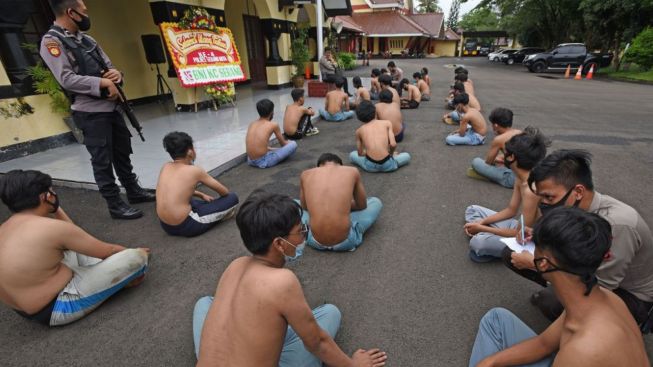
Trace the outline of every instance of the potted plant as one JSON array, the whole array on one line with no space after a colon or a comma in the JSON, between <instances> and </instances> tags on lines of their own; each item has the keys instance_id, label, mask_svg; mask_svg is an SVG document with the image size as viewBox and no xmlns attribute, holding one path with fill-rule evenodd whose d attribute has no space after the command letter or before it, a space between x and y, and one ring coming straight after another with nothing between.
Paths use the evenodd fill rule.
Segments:
<instances>
[{"instance_id":1,"label":"potted plant","mask_svg":"<svg viewBox=\"0 0 653 367\"><path fill-rule=\"evenodd\" d=\"M64 121L71 130L74 136L79 143L83 143L83 133L76 125L70 115L70 101L50 70L43 65L42 61L38 61L37 65L27 68L27 74L32 78L35 91L40 94L46 94L52 99L50 104L52 112L64 114ZM36 45L22 45L28 49L35 49Z\"/></svg>"},{"instance_id":2,"label":"potted plant","mask_svg":"<svg viewBox=\"0 0 653 367\"><path fill-rule=\"evenodd\" d=\"M306 64L309 60L309 52L307 44L308 32L306 27L301 26L297 28L294 38L291 43L291 62L295 69L294 74L291 80L294 87L297 88L303 88L305 80L304 73Z\"/></svg>"}]
</instances>

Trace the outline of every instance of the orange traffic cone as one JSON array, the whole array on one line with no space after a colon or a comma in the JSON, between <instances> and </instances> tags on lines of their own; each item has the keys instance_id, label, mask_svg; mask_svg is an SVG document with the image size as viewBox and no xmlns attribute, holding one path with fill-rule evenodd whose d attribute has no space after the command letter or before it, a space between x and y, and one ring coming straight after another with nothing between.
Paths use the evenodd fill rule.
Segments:
<instances>
[{"instance_id":1,"label":"orange traffic cone","mask_svg":"<svg viewBox=\"0 0 653 367\"><path fill-rule=\"evenodd\" d=\"M594 64L592 64L589 71L586 76L586 80L590 80L593 79L594 68Z\"/></svg>"},{"instance_id":2,"label":"orange traffic cone","mask_svg":"<svg viewBox=\"0 0 653 367\"><path fill-rule=\"evenodd\" d=\"M583 69L582 65L581 65L578 70L574 78L574 80L582 80L582 67Z\"/></svg>"},{"instance_id":3,"label":"orange traffic cone","mask_svg":"<svg viewBox=\"0 0 653 367\"><path fill-rule=\"evenodd\" d=\"M569 63L565 73L565 79L569 79L570 75L570 65Z\"/></svg>"}]
</instances>

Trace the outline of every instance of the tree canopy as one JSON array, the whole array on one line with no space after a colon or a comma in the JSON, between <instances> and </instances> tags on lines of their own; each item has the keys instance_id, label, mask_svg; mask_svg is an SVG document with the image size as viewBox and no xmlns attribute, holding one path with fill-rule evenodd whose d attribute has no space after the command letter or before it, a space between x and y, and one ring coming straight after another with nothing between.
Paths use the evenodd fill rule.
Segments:
<instances>
[{"instance_id":1,"label":"tree canopy","mask_svg":"<svg viewBox=\"0 0 653 367\"><path fill-rule=\"evenodd\" d=\"M420 13L428 13L441 12L442 10L439 5L439 0L418 0L419 4L417 7L417 12Z\"/></svg>"}]
</instances>

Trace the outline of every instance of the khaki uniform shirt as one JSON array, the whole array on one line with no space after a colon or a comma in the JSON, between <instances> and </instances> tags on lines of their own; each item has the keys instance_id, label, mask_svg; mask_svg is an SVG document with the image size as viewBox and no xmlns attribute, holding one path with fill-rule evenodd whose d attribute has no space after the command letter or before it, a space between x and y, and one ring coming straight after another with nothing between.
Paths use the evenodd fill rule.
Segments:
<instances>
[{"instance_id":1,"label":"khaki uniform shirt","mask_svg":"<svg viewBox=\"0 0 653 367\"><path fill-rule=\"evenodd\" d=\"M613 243L610 251L612 255L610 259L606 259L597 271L597 277L601 285L612 290L619 288L624 289L643 301L653 302L653 237L647 224L634 208L609 196L595 192L589 211L598 214L609 222L612 227Z\"/></svg>"},{"instance_id":2,"label":"khaki uniform shirt","mask_svg":"<svg viewBox=\"0 0 653 367\"><path fill-rule=\"evenodd\" d=\"M61 86L68 92L74 94L75 98L74 102L71 107L72 111L95 112L111 112L116 110L117 102L105 99L101 99L100 82L101 78L93 76L77 75L79 70L73 53L65 48L62 44L59 39L46 33L41 41L40 50L40 54L45 63ZM97 45L100 54L109 68L113 68L111 61L94 39L82 32L72 33L64 30L64 36L73 39L76 43L80 43L83 36L88 37L91 41Z\"/></svg>"}]
</instances>

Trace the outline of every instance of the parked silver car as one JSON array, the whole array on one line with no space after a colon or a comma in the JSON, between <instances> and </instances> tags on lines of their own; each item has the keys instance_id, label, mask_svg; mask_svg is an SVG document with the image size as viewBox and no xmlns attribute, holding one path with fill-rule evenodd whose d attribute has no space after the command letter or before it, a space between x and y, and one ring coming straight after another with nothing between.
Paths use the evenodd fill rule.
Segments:
<instances>
[{"instance_id":1,"label":"parked silver car","mask_svg":"<svg viewBox=\"0 0 653 367\"><path fill-rule=\"evenodd\" d=\"M488 54L488 60L494 62L503 61L508 55L517 51L516 49L501 49L499 50Z\"/></svg>"}]
</instances>

